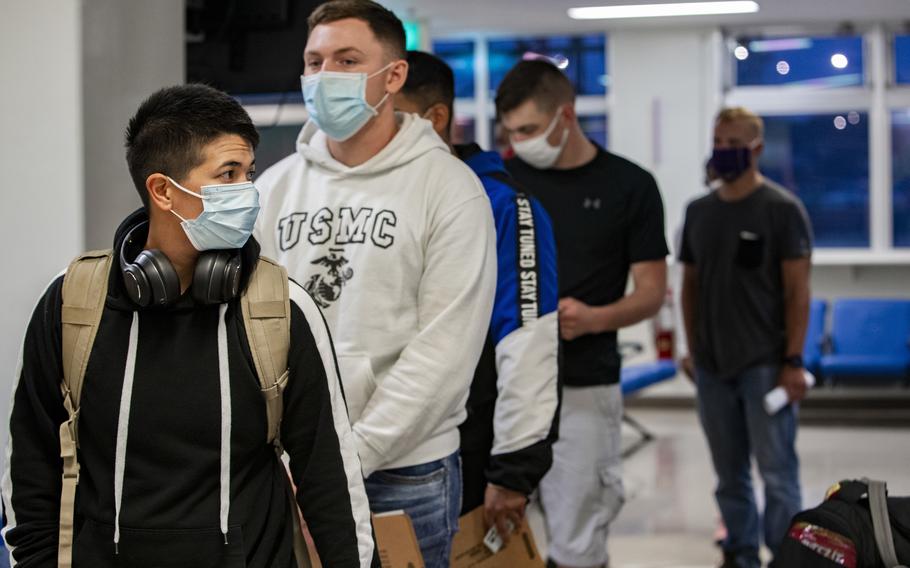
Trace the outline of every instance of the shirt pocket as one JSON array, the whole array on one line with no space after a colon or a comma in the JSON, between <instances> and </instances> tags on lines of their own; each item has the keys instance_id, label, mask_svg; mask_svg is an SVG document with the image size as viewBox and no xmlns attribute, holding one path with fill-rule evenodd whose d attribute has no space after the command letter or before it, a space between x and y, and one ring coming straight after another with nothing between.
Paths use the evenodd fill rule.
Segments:
<instances>
[{"instance_id":1,"label":"shirt pocket","mask_svg":"<svg viewBox=\"0 0 910 568\"><path fill-rule=\"evenodd\" d=\"M735 260L736 265L745 269L755 269L762 265L765 254L766 242L763 236L749 231L742 231L739 233Z\"/></svg>"},{"instance_id":2,"label":"shirt pocket","mask_svg":"<svg viewBox=\"0 0 910 568\"><path fill-rule=\"evenodd\" d=\"M242 529L238 526L229 527L227 537L217 528L189 529L142 529L121 527L119 545L115 548L113 540L115 527L87 519L83 524L74 543L73 567L109 568L246 568Z\"/></svg>"}]
</instances>

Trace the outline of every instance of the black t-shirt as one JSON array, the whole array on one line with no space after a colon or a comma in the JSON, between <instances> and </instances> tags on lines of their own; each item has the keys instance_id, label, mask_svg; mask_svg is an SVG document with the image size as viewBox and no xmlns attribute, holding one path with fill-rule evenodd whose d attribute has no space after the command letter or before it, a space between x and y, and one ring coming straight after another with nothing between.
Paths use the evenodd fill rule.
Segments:
<instances>
[{"instance_id":1,"label":"black t-shirt","mask_svg":"<svg viewBox=\"0 0 910 568\"><path fill-rule=\"evenodd\" d=\"M687 210L680 255L681 262L696 266L698 277L694 354L697 365L724 378L729 378L754 365L780 363L785 347L785 320L781 261L810 256L812 247L811 226L804 207L793 194L776 184L766 182L743 200L732 202L722 201L715 192L692 202Z\"/></svg>"},{"instance_id":2,"label":"black t-shirt","mask_svg":"<svg viewBox=\"0 0 910 568\"><path fill-rule=\"evenodd\" d=\"M569 170L537 169L517 158L507 161L507 167L516 179L542 203L552 219L558 255L560 297L572 297L589 305L600 306L613 303L624 297L631 263L663 259L668 253L664 230L664 218L662 200L653 175L635 164L598 147L596 157L583 166ZM617 332L583 336L564 343L564 379L567 386L585 386L613 384L619 381L621 363L617 348Z\"/></svg>"}]
</instances>

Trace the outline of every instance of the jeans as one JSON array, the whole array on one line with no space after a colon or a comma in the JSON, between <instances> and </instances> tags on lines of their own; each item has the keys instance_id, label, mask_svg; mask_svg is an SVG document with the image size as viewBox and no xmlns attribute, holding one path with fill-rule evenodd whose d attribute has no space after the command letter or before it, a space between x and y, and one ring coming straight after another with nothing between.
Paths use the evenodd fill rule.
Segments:
<instances>
[{"instance_id":1,"label":"jeans","mask_svg":"<svg viewBox=\"0 0 910 568\"><path fill-rule=\"evenodd\" d=\"M775 556L788 530L792 517L801 510L801 496L799 478L799 463L795 447L798 413L797 405L790 404L773 416L768 415L762 406L763 396L778 384L778 366L765 365L750 368L729 379L721 379L702 369L697 369L697 384L699 416L706 435L718 481L715 496L729 535L722 545L726 553L735 555L737 564L745 568L759 568L760 533L763 529L764 543ZM751 475L751 456L755 457L765 488L765 511L762 523L756 504Z\"/></svg>"},{"instance_id":2,"label":"jeans","mask_svg":"<svg viewBox=\"0 0 910 568\"><path fill-rule=\"evenodd\" d=\"M459 454L456 452L443 459L415 466L377 471L365 480L365 485L372 512L377 513L404 510L411 518L424 560L426 568L448 568L452 540L458 529L458 520L461 504L462 479Z\"/></svg>"}]
</instances>

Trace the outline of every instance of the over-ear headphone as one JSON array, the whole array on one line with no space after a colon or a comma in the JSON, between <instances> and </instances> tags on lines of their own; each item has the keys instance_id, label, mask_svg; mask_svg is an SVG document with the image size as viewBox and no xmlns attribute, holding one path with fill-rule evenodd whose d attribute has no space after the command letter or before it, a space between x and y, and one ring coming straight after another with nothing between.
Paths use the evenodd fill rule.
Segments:
<instances>
[{"instance_id":1,"label":"over-ear headphone","mask_svg":"<svg viewBox=\"0 0 910 568\"><path fill-rule=\"evenodd\" d=\"M140 231L146 235L148 222L146 221L129 230L120 247L119 260L124 285L131 300L141 307L170 305L180 297L180 281L175 269L167 257L158 250L142 250L132 262L127 260L130 251L145 243L134 241ZM201 253L196 264L191 292L196 301L203 304L215 304L222 303L237 297L239 293L242 265L241 256L237 250L214 250Z\"/></svg>"}]
</instances>

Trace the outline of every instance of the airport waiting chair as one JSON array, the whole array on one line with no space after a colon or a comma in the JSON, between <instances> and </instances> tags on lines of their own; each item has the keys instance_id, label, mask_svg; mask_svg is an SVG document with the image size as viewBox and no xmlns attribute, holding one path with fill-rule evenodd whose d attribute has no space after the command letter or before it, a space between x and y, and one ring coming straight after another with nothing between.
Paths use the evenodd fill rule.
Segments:
<instances>
[{"instance_id":1,"label":"airport waiting chair","mask_svg":"<svg viewBox=\"0 0 910 568\"><path fill-rule=\"evenodd\" d=\"M660 360L656 362L641 364L624 367L621 370L621 388L623 396L628 396L634 394L643 389L657 383L673 378L677 372L676 364L671 360Z\"/></svg>"},{"instance_id":2,"label":"airport waiting chair","mask_svg":"<svg viewBox=\"0 0 910 568\"><path fill-rule=\"evenodd\" d=\"M660 360L656 362L628 366L621 368L621 390L624 397L631 396L652 385L674 378L677 373L677 368L673 360ZM638 451L654 439L654 434L639 422L631 417L624 410L622 418L623 422L630 426L639 436L638 440L623 451L623 458L627 458Z\"/></svg>"},{"instance_id":3,"label":"airport waiting chair","mask_svg":"<svg viewBox=\"0 0 910 568\"><path fill-rule=\"evenodd\" d=\"M826 341L825 326L827 307L827 301L819 299L813 299L810 304L809 317L804 345L803 356L805 368L814 374L818 375L820 370L820 365L823 354L823 349Z\"/></svg>"},{"instance_id":4,"label":"airport waiting chair","mask_svg":"<svg viewBox=\"0 0 910 568\"><path fill-rule=\"evenodd\" d=\"M830 339L830 353L822 356L820 367L825 378L844 377L891 377L907 379L910 368L910 300L858 299L841 299L833 303Z\"/></svg>"}]
</instances>

